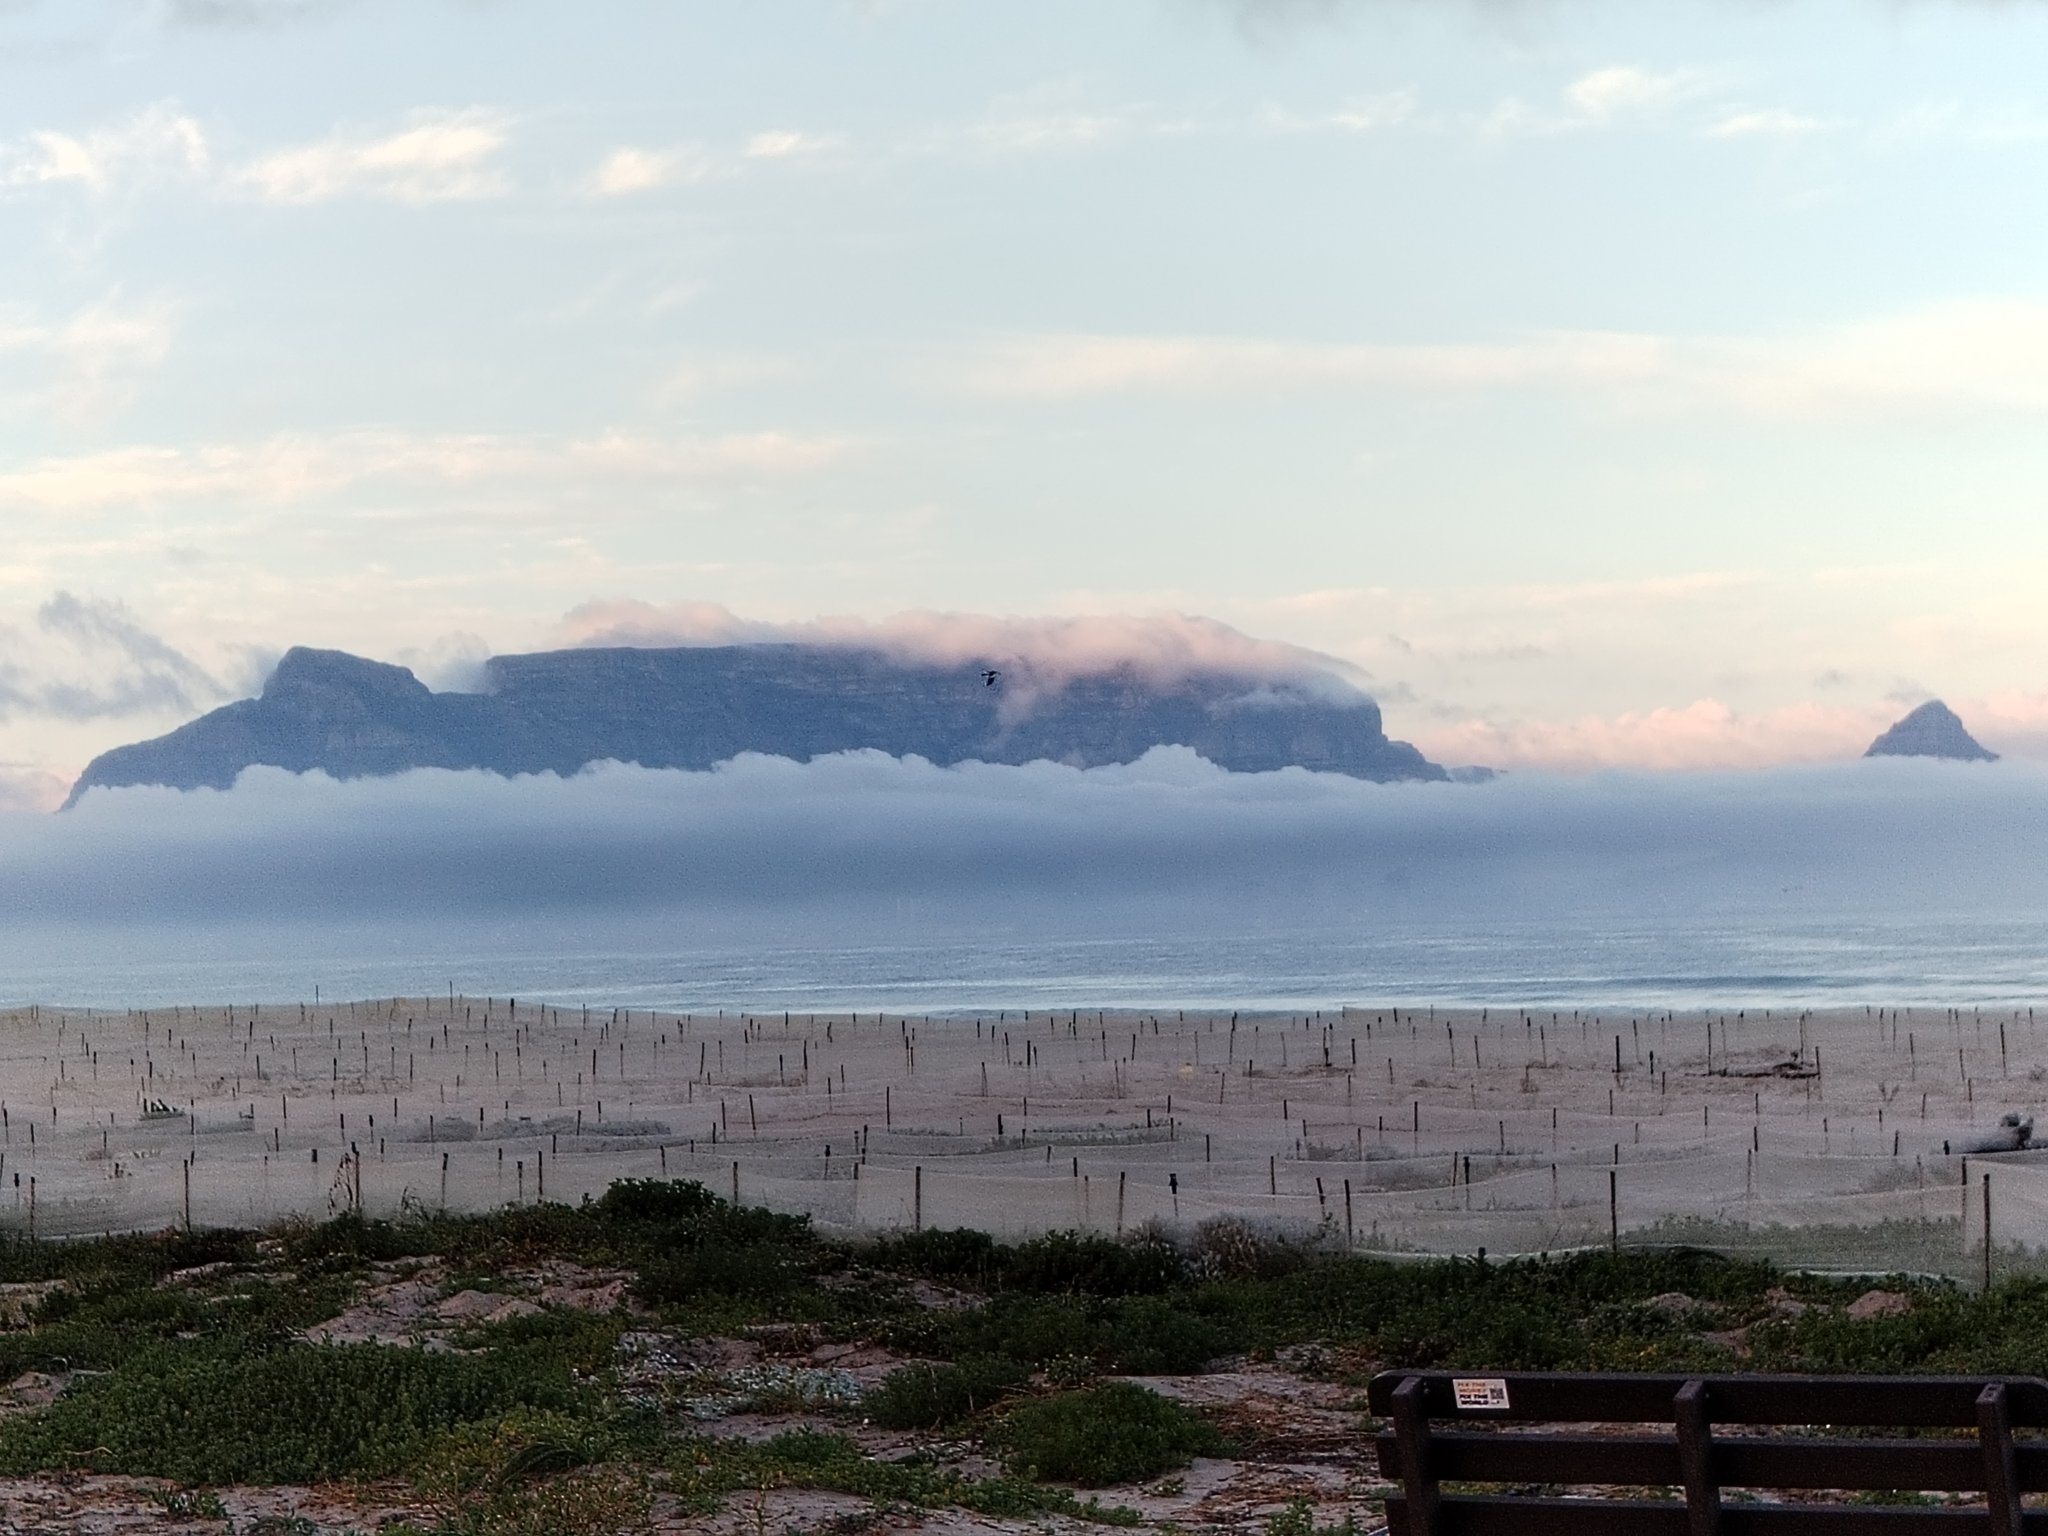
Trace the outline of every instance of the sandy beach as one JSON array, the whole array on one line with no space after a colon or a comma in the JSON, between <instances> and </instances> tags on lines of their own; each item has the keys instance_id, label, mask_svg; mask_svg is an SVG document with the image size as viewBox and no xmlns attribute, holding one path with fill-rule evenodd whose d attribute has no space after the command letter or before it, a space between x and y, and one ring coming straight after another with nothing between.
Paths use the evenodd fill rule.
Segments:
<instances>
[{"instance_id":1,"label":"sandy beach","mask_svg":"<svg viewBox=\"0 0 2048 1536\"><path fill-rule=\"evenodd\" d=\"M17 1009L1 1017L0 1219L51 1236L186 1223L253 1225L288 1215L577 1200L622 1177L692 1177L739 1201L808 1213L831 1231L973 1226L1011 1237L1066 1227L1107 1233L1235 1215L1364 1251L1529 1252L1650 1235L1705 1238L1815 1263L1865 1264L1850 1230L1981 1219L1961 1193L1965 1155L2042 1095L2043 1044L2032 1010L1883 1009L1616 1014L1362 1006L1301 1014L1026 1012L951 1018L869 1014L681 1014L556 1008L534 1000L450 996L133 1011ZM2001 1169L1997 1242L2027 1241L2035 1228L2028 1170ZM1913 1257L1931 1267L1965 1260L1967 1230Z\"/></svg>"}]
</instances>

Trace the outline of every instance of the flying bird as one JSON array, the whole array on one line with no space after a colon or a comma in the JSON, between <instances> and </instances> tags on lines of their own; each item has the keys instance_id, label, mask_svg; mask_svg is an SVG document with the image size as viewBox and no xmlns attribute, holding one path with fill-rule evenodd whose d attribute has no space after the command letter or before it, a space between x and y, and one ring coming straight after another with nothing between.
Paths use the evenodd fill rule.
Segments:
<instances>
[{"instance_id":1,"label":"flying bird","mask_svg":"<svg viewBox=\"0 0 2048 1536\"><path fill-rule=\"evenodd\" d=\"M1000 677L1000 672L992 669L985 669L980 673L985 687L995 687Z\"/></svg>"}]
</instances>

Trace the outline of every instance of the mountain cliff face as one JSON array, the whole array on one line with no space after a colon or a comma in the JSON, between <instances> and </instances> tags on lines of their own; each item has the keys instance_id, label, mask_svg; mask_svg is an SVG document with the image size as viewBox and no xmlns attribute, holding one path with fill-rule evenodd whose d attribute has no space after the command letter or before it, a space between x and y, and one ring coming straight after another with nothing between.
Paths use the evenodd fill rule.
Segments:
<instances>
[{"instance_id":1,"label":"mountain cliff face","mask_svg":"<svg viewBox=\"0 0 2048 1536\"><path fill-rule=\"evenodd\" d=\"M1970 761L1996 761L1998 755L1985 748L1971 736L1958 716L1938 699L1917 707L1881 734L1866 751L1865 757L1892 756L1921 756Z\"/></svg>"},{"instance_id":2,"label":"mountain cliff face","mask_svg":"<svg viewBox=\"0 0 2048 1536\"><path fill-rule=\"evenodd\" d=\"M938 763L1057 761L1083 767L1134 760L1156 744L1183 744L1226 770L1259 771L1293 765L1375 780L1444 779L1447 774L1409 745L1387 739L1374 701L1329 679L1308 690L1228 672L1199 673L1163 686L1126 669L1073 679L1058 689L1027 695L1007 676L988 686L981 667L906 664L869 652L795 644L720 647L584 649L491 658L481 694L434 693L405 669L338 652L295 648L281 660L258 698L229 704L157 739L110 750L86 767L66 804L94 786L229 787L243 767L260 764L345 778L391 774L415 767L478 768L500 773L570 772L608 758L658 768L703 768L748 750L799 759L863 747Z\"/></svg>"}]
</instances>

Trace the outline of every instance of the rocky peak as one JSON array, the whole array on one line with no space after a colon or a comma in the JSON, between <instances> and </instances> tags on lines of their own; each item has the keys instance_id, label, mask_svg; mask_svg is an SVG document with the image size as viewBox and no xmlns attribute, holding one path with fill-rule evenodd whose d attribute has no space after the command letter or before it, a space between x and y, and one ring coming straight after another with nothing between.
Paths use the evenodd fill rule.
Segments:
<instances>
[{"instance_id":1,"label":"rocky peak","mask_svg":"<svg viewBox=\"0 0 2048 1536\"><path fill-rule=\"evenodd\" d=\"M1914 756L1966 761L1997 761L1997 754L1985 748L1971 736L1958 716L1941 701L1932 700L1915 708L1878 737L1865 752L1866 757L1891 756Z\"/></svg>"},{"instance_id":2,"label":"rocky peak","mask_svg":"<svg viewBox=\"0 0 2048 1536\"><path fill-rule=\"evenodd\" d=\"M414 699L427 697L429 690L405 667L367 659L340 651L294 645L282 656L263 688L263 698L308 691L334 691L386 699Z\"/></svg>"}]
</instances>

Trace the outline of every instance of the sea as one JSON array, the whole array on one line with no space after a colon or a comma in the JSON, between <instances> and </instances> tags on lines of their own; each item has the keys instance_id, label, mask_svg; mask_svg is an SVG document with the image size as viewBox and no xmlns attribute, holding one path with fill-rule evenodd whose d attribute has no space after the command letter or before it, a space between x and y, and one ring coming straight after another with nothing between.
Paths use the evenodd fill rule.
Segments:
<instances>
[{"instance_id":1,"label":"sea","mask_svg":"<svg viewBox=\"0 0 2048 1536\"><path fill-rule=\"evenodd\" d=\"M1782 916L1722 923L1593 920L1421 923L1224 933L907 939L840 944L670 940L640 930L629 946L612 947L579 932L552 941L529 927L492 934L466 922L417 921L377 935L298 929L98 931L76 947L47 942L5 958L0 1002L103 1007L459 993L681 1011L884 1011L937 1016L1048 1008L1305 1010L1410 1003L1618 1009L2048 1004L2048 913L1960 918Z\"/></svg>"}]
</instances>

